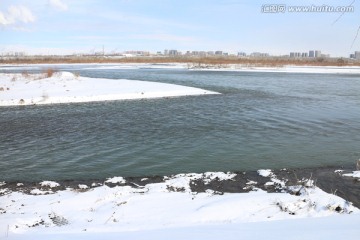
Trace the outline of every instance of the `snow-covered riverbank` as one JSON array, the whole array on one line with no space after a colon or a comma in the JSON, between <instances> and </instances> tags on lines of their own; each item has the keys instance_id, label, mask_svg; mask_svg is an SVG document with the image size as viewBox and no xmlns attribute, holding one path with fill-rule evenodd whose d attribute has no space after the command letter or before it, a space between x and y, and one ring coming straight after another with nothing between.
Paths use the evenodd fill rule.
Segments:
<instances>
[{"instance_id":1,"label":"snow-covered riverbank","mask_svg":"<svg viewBox=\"0 0 360 240\"><path fill-rule=\"evenodd\" d=\"M241 239L263 239L264 235L269 239L299 239L305 237L314 237L327 240L330 235L334 239L346 236L345 239L357 239L360 233L354 224L360 220L360 211L349 202L335 195L326 193L314 185L311 179L301 180L298 185L288 186L270 170L262 170L257 173L267 181L264 186L276 186L278 193L269 193L256 187L257 183L249 179L246 185L248 193L221 193L210 189L204 192L193 192L189 185L200 180L205 185L215 181L232 181L237 175L232 173L181 174L163 178L161 182L146 184L147 178L140 179L144 184L132 183L121 177L108 178L103 184L96 182L88 185L80 184L75 188L68 188L64 190L56 190L61 186L57 182L43 181L28 194L18 191L12 191L6 188L6 183L2 183L0 202L0 234L8 239L60 239L66 237L81 239L149 239L182 239L186 236L197 236L197 238L217 239L221 236L227 239L238 239L239 235L245 237ZM17 183L20 190L22 183Z\"/></svg>"},{"instance_id":2,"label":"snow-covered riverbank","mask_svg":"<svg viewBox=\"0 0 360 240\"><path fill-rule=\"evenodd\" d=\"M217 93L197 88L161 83L120 79L116 80L89 78L78 76L68 72L55 72L50 78L45 74L0 74L0 106L23 105L43 104L87 102L116 100L141 99L187 96L196 95L217 94Z\"/></svg>"}]
</instances>

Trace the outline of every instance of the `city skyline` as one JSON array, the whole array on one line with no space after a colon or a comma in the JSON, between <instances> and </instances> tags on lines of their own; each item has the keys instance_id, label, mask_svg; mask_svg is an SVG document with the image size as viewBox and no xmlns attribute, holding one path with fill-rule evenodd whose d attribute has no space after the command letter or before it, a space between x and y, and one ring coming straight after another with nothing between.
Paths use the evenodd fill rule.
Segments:
<instances>
[{"instance_id":1,"label":"city skyline","mask_svg":"<svg viewBox=\"0 0 360 240\"><path fill-rule=\"evenodd\" d=\"M128 50L140 50L156 52L166 49L176 49L183 52L189 51L212 51L221 50L225 52L264 52L273 55L286 55L292 52L303 52L312 49L320 49L334 57L347 57L352 53L360 49L360 39L355 39L360 23L356 18L359 4L358 0L352 3L354 12L339 13L321 12L290 12L266 13L262 10L269 1L233 0L218 1L212 0L187 1L157 0L150 1L140 0L107 1L93 0L88 1L72 0L39 0L35 1L15 0L0 0L0 52L23 51L32 54L62 54L85 53L101 51L105 44L107 52L122 52ZM344 1L340 3L334 0L311 1L307 0L288 0L286 6L308 6L312 5L343 6L349 6L353 1ZM275 0L272 4L281 4Z\"/></svg>"}]
</instances>

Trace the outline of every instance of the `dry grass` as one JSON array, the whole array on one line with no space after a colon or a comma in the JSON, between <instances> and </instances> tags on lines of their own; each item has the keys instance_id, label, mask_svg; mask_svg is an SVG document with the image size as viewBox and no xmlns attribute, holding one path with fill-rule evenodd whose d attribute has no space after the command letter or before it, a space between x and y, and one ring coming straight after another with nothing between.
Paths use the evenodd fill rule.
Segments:
<instances>
[{"instance_id":1,"label":"dry grass","mask_svg":"<svg viewBox=\"0 0 360 240\"><path fill-rule=\"evenodd\" d=\"M52 68L47 68L44 72L45 76L48 78L52 77L53 75L56 71Z\"/></svg>"},{"instance_id":2,"label":"dry grass","mask_svg":"<svg viewBox=\"0 0 360 240\"><path fill-rule=\"evenodd\" d=\"M360 66L360 61L356 61L344 58L300 58L298 59L282 57L256 58L251 57L241 58L234 56L210 56L206 57L186 56L161 56L137 57L115 58L108 57L86 56L77 57L75 56L39 56L35 57L28 57L12 59L0 59L0 63L15 64L28 64L77 63L182 63L194 65L198 64L199 65L204 64L216 66L220 66L232 64L239 64L252 67L280 67L285 65L314 66ZM54 73L50 70L49 74Z\"/></svg>"}]
</instances>

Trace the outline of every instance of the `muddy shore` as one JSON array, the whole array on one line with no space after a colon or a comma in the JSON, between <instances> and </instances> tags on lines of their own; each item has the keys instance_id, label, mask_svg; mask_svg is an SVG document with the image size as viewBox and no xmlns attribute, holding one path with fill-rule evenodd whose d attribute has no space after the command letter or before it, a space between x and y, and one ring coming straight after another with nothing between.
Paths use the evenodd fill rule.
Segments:
<instances>
[{"instance_id":1,"label":"muddy shore","mask_svg":"<svg viewBox=\"0 0 360 240\"><path fill-rule=\"evenodd\" d=\"M320 168L286 169L274 170L271 172L277 176L275 177L285 183L285 187L304 184L305 180L310 180L314 181L314 185L320 188L324 191L328 193L334 194L350 202L355 206L360 208L360 179L351 177L344 176L342 175L356 170L349 167L345 168L333 167L322 167ZM21 192L27 194L32 194L31 191L38 188L42 191L51 191L55 192L67 189L74 189L78 191L87 191L90 189L105 185L109 187L122 186L129 186L135 188L143 188L148 184L163 182L171 176L145 176L143 177L124 177L125 181L122 183L116 183L106 182L107 179L73 180L68 180L56 181L60 185L55 187L44 186L37 182L0 182L0 196L8 194L12 192ZM217 178L211 180L204 178L197 179L190 182L190 187L192 192L204 192L211 189L215 194L232 193L242 193L251 191L255 188L264 190L268 192L284 192L284 186L277 184L270 185L266 184L271 180L272 176L263 177L256 171L249 171L245 172L233 172L237 175L229 180L221 180ZM185 189L169 187L167 190L180 192ZM85 189L83 186L87 186Z\"/></svg>"}]
</instances>

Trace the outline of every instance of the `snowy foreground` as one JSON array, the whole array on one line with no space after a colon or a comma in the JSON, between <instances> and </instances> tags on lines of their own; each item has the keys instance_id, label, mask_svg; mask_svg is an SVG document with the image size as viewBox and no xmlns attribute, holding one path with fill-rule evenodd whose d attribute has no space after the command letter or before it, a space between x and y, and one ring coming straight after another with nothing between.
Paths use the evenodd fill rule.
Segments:
<instances>
[{"instance_id":1,"label":"snowy foreground","mask_svg":"<svg viewBox=\"0 0 360 240\"><path fill-rule=\"evenodd\" d=\"M0 73L0 106L24 105L85 102L116 100L139 99L185 96L211 94L217 94L217 93L197 88L181 86L172 84L130 80L121 79L117 80L102 79L81 77L68 72L55 72L50 78L45 74L8 74Z\"/></svg>"},{"instance_id":2,"label":"snowy foreground","mask_svg":"<svg viewBox=\"0 0 360 240\"><path fill-rule=\"evenodd\" d=\"M256 182L249 180L246 187L248 193L221 193L211 190L200 192L191 191L190 184L200 179L205 185L213 181L230 181L237 175L232 173L181 174L164 178L161 182L141 185L130 183L121 177L110 178L101 184L95 182L88 186L83 184L71 189L58 190L60 183L45 180L27 193L9 190L5 182L0 183L0 238L9 239L172 239L320 239L359 239L360 233L358 224L360 220L360 211L342 198L326 193L314 185L313 180L300 180L299 185L289 186L269 170L259 170L258 174L269 181L264 185L276 186L278 193L269 193L254 186ZM359 172L353 172L350 177L357 178ZM21 189L23 183L16 183ZM140 180L147 182L146 178Z\"/></svg>"}]
</instances>

